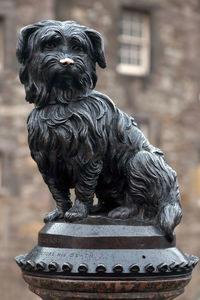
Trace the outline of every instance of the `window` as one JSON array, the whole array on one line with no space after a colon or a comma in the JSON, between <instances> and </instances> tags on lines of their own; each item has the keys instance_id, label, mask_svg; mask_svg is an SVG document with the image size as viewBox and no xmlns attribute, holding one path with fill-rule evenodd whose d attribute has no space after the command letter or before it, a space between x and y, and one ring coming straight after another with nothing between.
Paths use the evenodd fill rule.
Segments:
<instances>
[{"instance_id":1,"label":"window","mask_svg":"<svg viewBox=\"0 0 200 300\"><path fill-rule=\"evenodd\" d=\"M119 45L119 63L117 67L117 71L124 74L132 75L136 75L140 76L148 74L150 65L150 22L149 15L145 13L141 12L134 11L132 12L128 11L124 11L121 16L120 24Z\"/></svg>"},{"instance_id":2,"label":"window","mask_svg":"<svg viewBox=\"0 0 200 300\"><path fill-rule=\"evenodd\" d=\"M0 18L0 46L1 44L0 49L0 69L1 71L4 67L4 48L5 50L4 43L4 23L3 18Z\"/></svg>"}]
</instances>

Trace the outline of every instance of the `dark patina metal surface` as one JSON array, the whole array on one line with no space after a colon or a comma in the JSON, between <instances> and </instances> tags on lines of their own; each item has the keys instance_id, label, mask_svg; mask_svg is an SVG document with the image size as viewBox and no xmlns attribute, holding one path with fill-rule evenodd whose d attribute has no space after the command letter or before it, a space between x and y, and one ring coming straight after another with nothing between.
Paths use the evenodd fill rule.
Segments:
<instances>
[{"instance_id":1,"label":"dark patina metal surface","mask_svg":"<svg viewBox=\"0 0 200 300\"><path fill-rule=\"evenodd\" d=\"M182 216L176 172L168 166L161 150L151 145L138 127L133 118L118 108L108 96L94 90L97 81L96 64L103 68L106 67L103 39L100 33L94 30L78 24L72 21L61 22L52 20L40 22L26 26L20 32L17 47L17 56L21 65L20 74L20 79L25 88L27 102L34 103L35 107L28 117L28 139L32 157L36 162L45 182L56 202L56 209L45 216L45 223L64 218L66 222L74 222L84 219L94 211L103 212L110 218L119 219L137 218L150 224L154 222L165 234L169 240L173 240L173 231L180 221ZM70 188L74 188L76 197L73 206L70 197ZM98 199L98 207L93 207L94 193Z\"/></svg>"}]
</instances>

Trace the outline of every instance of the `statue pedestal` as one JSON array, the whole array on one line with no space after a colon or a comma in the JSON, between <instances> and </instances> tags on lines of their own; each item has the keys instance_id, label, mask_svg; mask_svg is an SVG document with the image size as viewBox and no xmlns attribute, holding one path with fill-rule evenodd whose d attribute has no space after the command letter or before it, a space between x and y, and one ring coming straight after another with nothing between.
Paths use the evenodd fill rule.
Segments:
<instances>
[{"instance_id":1,"label":"statue pedestal","mask_svg":"<svg viewBox=\"0 0 200 300\"><path fill-rule=\"evenodd\" d=\"M191 279L191 271L198 261L197 257L184 254L175 246L175 239L170 243L155 226L139 222L128 220L124 221L118 220L113 220L102 217L90 217L85 220L75 223L66 223L63 221L55 222L46 224L43 229L39 232L38 241L38 245L27 254L16 257L16 261L22 270L24 279L29 285L30 290L45 300L51 300L92 299L96 300L105 299L141 299L174 299L183 292L185 287Z\"/></svg>"},{"instance_id":2,"label":"statue pedestal","mask_svg":"<svg viewBox=\"0 0 200 300\"><path fill-rule=\"evenodd\" d=\"M162 276L151 277L119 278L97 278L93 279L82 277L74 278L58 276L37 276L29 274L24 274L24 279L29 285L30 290L39 296L44 300L104 300L111 299L115 300L119 299L122 300L129 299L133 300L137 299L144 300L154 299L156 300L173 299L175 298L184 292L184 287L187 285L191 278L190 274L179 276L162 278Z\"/></svg>"}]
</instances>

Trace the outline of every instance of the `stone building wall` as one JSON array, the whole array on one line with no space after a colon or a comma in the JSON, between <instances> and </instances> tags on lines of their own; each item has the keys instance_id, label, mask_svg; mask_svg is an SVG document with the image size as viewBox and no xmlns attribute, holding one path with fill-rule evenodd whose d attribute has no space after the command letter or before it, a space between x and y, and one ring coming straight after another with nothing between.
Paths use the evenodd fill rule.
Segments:
<instances>
[{"instance_id":1,"label":"stone building wall","mask_svg":"<svg viewBox=\"0 0 200 300\"><path fill-rule=\"evenodd\" d=\"M21 27L40 20L54 18L54 2L50 0L37 1L39 0L16 1L0 0L0 17L3 18L4 28L4 45L2 45L4 52L4 69L0 71L0 150L1 170L2 176L0 190L0 299L4 300L19 299L37 299L38 297L29 292L13 259L18 253L25 253L34 246L37 239L37 232L43 225L42 221L44 214L51 206L50 196L38 173L35 163L31 160L27 143L26 120L32 106L27 104L24 100L24 90L19 81L18 76L18 65L15 54L15 50L18 33Z\"/></svg>"},{"instance_id":2,"label":"stone building wall","mask_svg":"<svg viewBox=\"0 0 200 300\"><path fill-rule=\"evenodd\" d=\"M163 150L170 165L177 171L182 198L184 215L181 225L176 229L178 244L183 251L200 256L199 234L200 202L200 141L199 137L200 123L199 83L200 79L200 62L198 55L200 44L200 4L198 0L77 0L0 0L0 16L4 21L4 69L0 71L0 205L0 286L3 300L17 299L39 299L29 292L22 280L18 268L13 262L13 256L30 250L36 243L38 230L42 227L43 215L53 207L53 202L46 186L43 182L37 170L35 163L31 160L27 145L26 118L32 106L24 101L24 91L18 79L18 66L15 56L15 46L18 32L20 28L28 24L44 19L55 19L62 20L71 19L100 31L104 37L107 66L105 70L98 69L99 80L96 89L109 95L118 106L129 114L133 115L142 127L144 121L148 126L148 135L151 142ZM151 72L144 77L121 75L116 71L118 60L118 43L119 21L123 8L148 12L151 22ZM198 268L194 271L192 283L186 289L186 293L176 299L185 300L200 300L199 273Z\"/></svg>"}]
</instances>

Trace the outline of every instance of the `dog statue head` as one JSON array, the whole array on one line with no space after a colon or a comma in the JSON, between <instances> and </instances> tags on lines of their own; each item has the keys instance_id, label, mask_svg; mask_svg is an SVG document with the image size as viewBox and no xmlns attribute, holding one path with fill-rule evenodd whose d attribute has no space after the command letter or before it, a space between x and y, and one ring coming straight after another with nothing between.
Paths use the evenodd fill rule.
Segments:
<instances>
[{"instance_id":1,"label":"dog statue head","mask_svg":"<svg viewBox=\"0 0 200 300\"><path fill-rule=\"evenodd\" d=\"M97 80L96 69L96 62L102 68L106 68L103 40L100 34L96 31L80 25L72 21L63 22L50 20L40 22L24 27L20 32L16 51L18 60L21 64L20 75L20 81L25 85L26 99L28 102L33 103L38 107L44 106L48 103L66 103L88 95L95 86Z\"/></svg>"}]
</instances>

